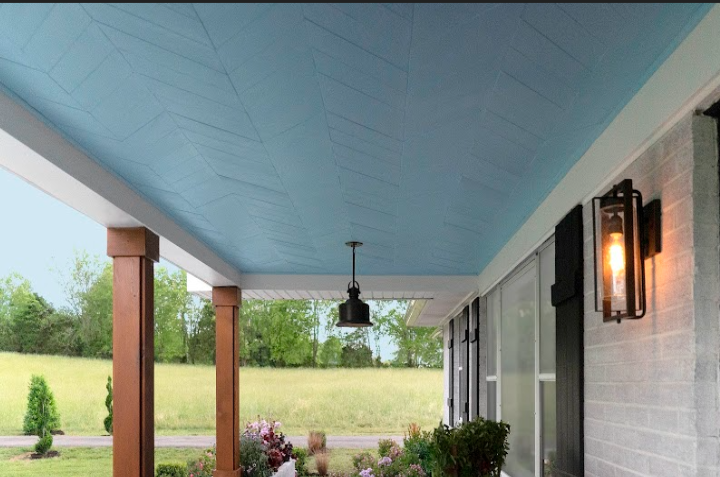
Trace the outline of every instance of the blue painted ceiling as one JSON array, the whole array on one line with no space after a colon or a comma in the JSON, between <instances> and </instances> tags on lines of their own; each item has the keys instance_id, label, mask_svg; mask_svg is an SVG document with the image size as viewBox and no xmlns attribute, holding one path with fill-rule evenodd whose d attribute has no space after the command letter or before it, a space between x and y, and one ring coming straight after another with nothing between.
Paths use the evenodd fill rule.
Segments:
<instances>
[{"instance_id":1,"label":"blue painted ceiling","mask_svg":"<svg viewBox=\"0 0 720 477\"><path fill-rule=\"evenodd\" d=\"M343 242L356 239L367 243L357 254L361 274L478 274L660 64L711 7L701 4L277 4L199 4L3 4L0 8L0 82L8 92L240 270L263 273L349 273L350 253Z\"/></svg>"}]
</instances>

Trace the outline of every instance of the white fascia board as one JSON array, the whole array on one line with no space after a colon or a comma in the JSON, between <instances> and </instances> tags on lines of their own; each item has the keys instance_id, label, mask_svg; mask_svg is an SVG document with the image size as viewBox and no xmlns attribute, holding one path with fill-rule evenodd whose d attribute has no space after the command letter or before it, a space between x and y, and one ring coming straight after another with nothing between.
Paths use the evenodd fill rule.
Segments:
<instances>
[{"instance_id":1,"label":"white fascia board","mask_svg":"<svg viewBox=\"0 0 720 477\"><path fill-rule=\"evenodd\" d=\"M553 234L555 226L573 206L584 203L611 185L611 180L685 116L692 113L720 84L720 7L716 4L630 101L542 203L481 273L478 279L478 288L483 295L487 292Z\"/></svg>"},{"instance_id":2,"label":"white fascia board","mask_svg":"<svg viewBox=\"0 0 720 477\"><path fill-rule=\"evenodd\" d=\"M220 258L205 245L190 234L162 212L140 196L119 179L86 155L5 94L0 93L0 166L17 175L45 192L106 227L123 227L146 226L160 237L160 251L163 258L214 286L234 285L240 282L240 272Z\"/></svg>"}]
</instances>

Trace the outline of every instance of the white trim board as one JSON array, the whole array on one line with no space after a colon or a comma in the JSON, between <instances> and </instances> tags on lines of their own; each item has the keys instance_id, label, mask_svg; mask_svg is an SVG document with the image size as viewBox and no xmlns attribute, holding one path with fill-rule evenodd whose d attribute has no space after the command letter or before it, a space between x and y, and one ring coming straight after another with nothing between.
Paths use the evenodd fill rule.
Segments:
<instances>
[{"instance_id":1,"label":"white trim board","mask_svg":"<svg viewBox=\"0 0 720 477\"><path fill-rule=\"evenodd\" d=\"M609 186L612 179L685 116L692 113L701 102L720 86L720 4L712 8L698 25L658 69L540 205L481 273L478 278L478 288L484 295L553 234L554 227L574 205L586 203L590 198Z\"/></svg>"}]
</instances>

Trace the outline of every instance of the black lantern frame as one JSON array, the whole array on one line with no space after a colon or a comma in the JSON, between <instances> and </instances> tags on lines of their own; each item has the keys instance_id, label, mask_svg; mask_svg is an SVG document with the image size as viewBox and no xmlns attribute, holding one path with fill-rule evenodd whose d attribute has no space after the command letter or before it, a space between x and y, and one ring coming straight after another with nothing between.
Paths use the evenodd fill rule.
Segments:
<instances>
[{"instance_id":1,"label":"black lantern frame","mask_svg":"<svg viewBox=\"0 0 720 477\"><path fill-rule=\"evenodd\" d=\"M646 289L644 260L653 256L661 251L660 230L660 200L654 200L643 207L642 194L637 190L633 189L632 180L624 179L603 196L593 198L593 229L594 251L595 293L595 310L602 313L604 322L643 318L646 312Z\"/></svg>"},{"instance_id":2,"label":"black lantern frame","mask_svg":"<svg viewBox=\"0 0 720 477\"><path fill-rule=\"evenodd\" d=\"M346 302L339 305L339 320L336 324L337 327L369 327L374 325L370 320L370 314L369 305L360 300L360 287L355 278L355 249L362 246L363 242L352 241L345 244L352 248L353 258L352 263L353 267L352 280L348 285L348 290L349 298Z\"/></svg>"}]
</instances>

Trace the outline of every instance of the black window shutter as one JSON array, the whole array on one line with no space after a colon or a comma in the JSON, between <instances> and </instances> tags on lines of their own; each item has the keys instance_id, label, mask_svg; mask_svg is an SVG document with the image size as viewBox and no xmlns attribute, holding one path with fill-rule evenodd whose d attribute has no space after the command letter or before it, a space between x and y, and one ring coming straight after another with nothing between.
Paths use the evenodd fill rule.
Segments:
<instances>
[{"instance_id":1,"label":"black window shutter","mask_svg":"<svg viewBox=\"0 0 720 477\"><path fill-rule=\"evenodd\" d=\"M584 477L583 405L584 393L583 368L583 323L584 319L583 254L583 229L582 206L578 205L555 228L555 283L552 288L552 303L556 310L556 364L557 420L557 452L554 475L566 477Z\"/></svg>"},{"instance_id":2,"label":"black window shutter","mask_svg":"<svg viewBox=\"0 0 720 477\"><path fill-rule=\"evenodd\" d=\"M448 345L449 365L448 382L449 396L447 404L449 412L449 423L452 427L455 423L454 414L454 380L455 370L454 347L454 319L449 322L449 333Z\"/></svg>"},{"instance_id":3,"label":"black window shutter","mask_svg":"<svg viewBox=\"0 0 720 477\"><path fill-rule=\"evenodd\" d=\"M479 353L479 297L472 302L471 308L470 321L470 352L471 356L470 363L470 377L471 381L470 392L472 399L469 419L475 419L480 413L479 397L480 382Z\"/></svg>"},{"instance_id":4,"label":"black window shutter","mask_svg":"<svg viewBox=\"0 0 720 477\"><path fill-rule=\"evenodd\" d=\"M460 386L459 390L460 400L460 416L463 422L467 422L469 417L469 363L469 348L470 344L469 333L469 308L467 305L458 317L460 324L460 337L461 341L459 371Z\"/></svg>"}]
</instances>

